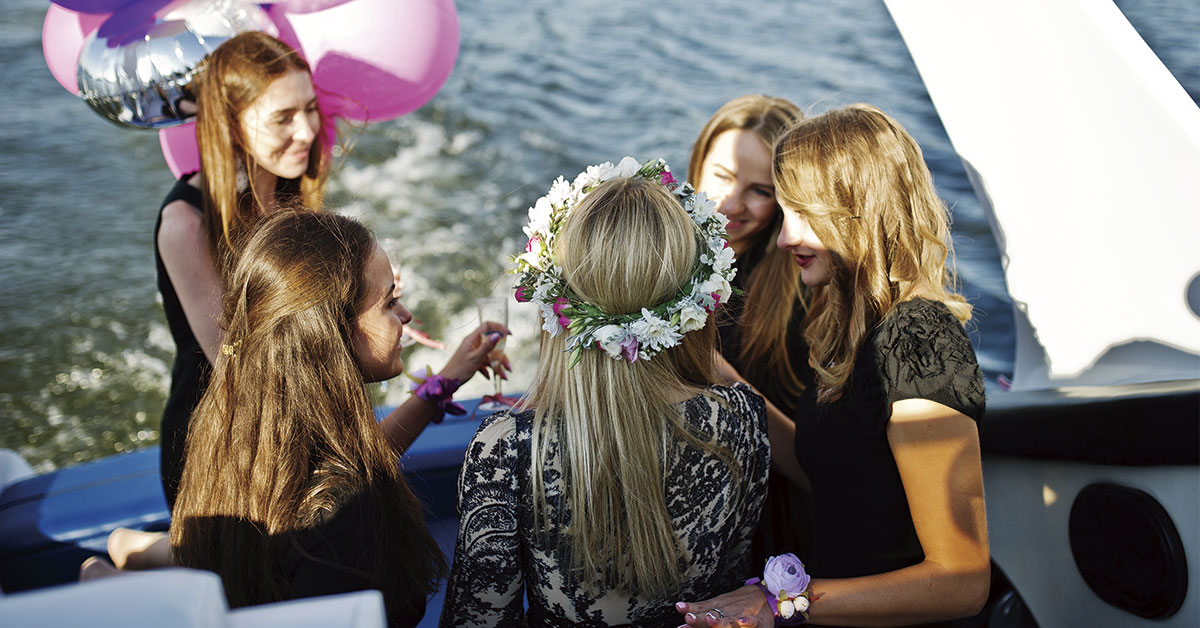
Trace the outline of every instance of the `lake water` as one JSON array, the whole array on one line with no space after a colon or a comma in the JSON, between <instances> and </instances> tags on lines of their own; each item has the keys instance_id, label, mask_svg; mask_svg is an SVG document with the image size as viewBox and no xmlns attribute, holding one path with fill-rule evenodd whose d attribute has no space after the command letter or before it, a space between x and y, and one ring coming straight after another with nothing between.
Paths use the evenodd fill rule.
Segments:
<instances>
[{"instance_id":1,"label":"lake water","mask_svg":"<svg viewBox=\"0 0 1200 628\"><path fill-rule=\"evenodd\" d=\"M455 343L476 324L473 298L508 288L507 257L520 250L526 209L560 173L570 177L589 164L631 155L643 160L662 155L681 174L696 133L715 109L731 97L753 91L786 97L811 113L862 100L892 113L921 143L942 195L952 207L959 276L977 314L970 331L988 378L1010 372L1012 360L1011 309L993 237L909 55L881 0L645 2L630 0L471 0L458 3L462 45L456 68L439 95L411 116L359 129L350 154L333 177L329 203L364 220L381 236L403 241L408 303L427 332ZM172 182L154 134L111 126L57 84L44 65L40 40L45 0L6 0L0 10L0 363L0 447L18 450L39 472L156 443L173 350L154 284L152 231L158 205ZM1192 0L1124 1L1117 3L1196 100L1200 94L1200 4ZM521 390L536 360L536 319L528 309L513 308L510 350L518 369L506 390ZM448 355L416 347L406 359L410 367L440 366ZM378 398L392 404L405 398L405 386L394 384ZM1012 106L1038 106L1038 94L1012 94ZM488 385L476 378L466 392L483 395Z\"/></svg>"}]
</instances>

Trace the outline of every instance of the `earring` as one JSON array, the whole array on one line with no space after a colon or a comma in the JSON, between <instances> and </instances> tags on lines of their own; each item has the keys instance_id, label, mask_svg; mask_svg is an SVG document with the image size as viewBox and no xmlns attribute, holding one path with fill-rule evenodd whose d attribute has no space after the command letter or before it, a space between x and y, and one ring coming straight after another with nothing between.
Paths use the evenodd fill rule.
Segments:
<instances>
[{"instance_id":1,"label":"earring","mask_svg":"<svg viewBox=\"0 0 1200 628\"><path fill-rule=\"evenodd\" d=\"M249 188L249 181L247 169L243 160L239 157L235 158L236 182L237 189L239 193L246 192Z\"/></svg>"}]
</instances>

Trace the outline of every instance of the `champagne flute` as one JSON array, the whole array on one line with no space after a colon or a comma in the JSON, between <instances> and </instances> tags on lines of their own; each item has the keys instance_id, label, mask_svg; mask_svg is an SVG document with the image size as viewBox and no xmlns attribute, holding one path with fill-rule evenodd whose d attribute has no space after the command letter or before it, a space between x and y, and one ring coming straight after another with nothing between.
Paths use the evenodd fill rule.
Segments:
<instances>
[{"instance_id":1,"label":"champagne flute","mask_svg":"<svg viewBox=\"0 0 1200 628\"><path fill-rule=\"evenodd\" d=\"M491 363L494 394L485 397L478 407L480 411L495 412L512 406L502 394L502 380L499 374L501 361L503 358L502 347L505 339L502 336L488 356ZM508 298L503 296L489 296L475 299L481 325L485 322L498 322L507 327L508 323Z\"/></svg>"}]
</instances>

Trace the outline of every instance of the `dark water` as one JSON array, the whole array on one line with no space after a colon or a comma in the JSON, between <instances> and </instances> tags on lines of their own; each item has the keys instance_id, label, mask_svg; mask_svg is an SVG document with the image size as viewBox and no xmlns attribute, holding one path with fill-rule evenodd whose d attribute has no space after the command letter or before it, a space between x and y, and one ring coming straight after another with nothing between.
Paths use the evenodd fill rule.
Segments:
<instances>
[{"instance_id":1,"label":"dark water","mask_svg":"<svg viewBox=\"0 0 1200 628\"><path fill-rule=\"evenodd\" d=\"M632 0L469 0L458 3L462 42L458 65L440 94L414 115L357 130L353 148L335 176L329 202L365 220L382 236L401 239L410 305L431 334L457 341L475 322L473 298L505 287L506 257L521 248L525 210L559 173L570 177L588 164L629 155L644 159L662 155L682 173L694 135L719 104L745 92L763 92L791 99L811 113L862 100L892 113L921 142L942 194L954 210L955 243L964 292L977 308L972 334L988 377L1008 372L1012 362L1010 308L993 238L909 56L881 0L644 3ZM154 287L152 229L158 204L172 182L153 134L120 129L101 119L52 80L41 55L40 28L48 4L43 0L7 0L0 9L0 399L0 447L16 449L40 471L155 443L173 349ZM1123 1L1118 3L1195 99L1200 95L1200 5L1194 0ZM509 390L519 390L535 359L533 313L514 309L512 349L519 371ZM407 359L411 366L440 365L447 355L419 348ZM1037 94L1014 95L1013 106L1037 106ZM395 385L380 397L399 402L403 386ZM469 392L487 392L483 382L471 382Z\"/></svg>"}]
</instances>

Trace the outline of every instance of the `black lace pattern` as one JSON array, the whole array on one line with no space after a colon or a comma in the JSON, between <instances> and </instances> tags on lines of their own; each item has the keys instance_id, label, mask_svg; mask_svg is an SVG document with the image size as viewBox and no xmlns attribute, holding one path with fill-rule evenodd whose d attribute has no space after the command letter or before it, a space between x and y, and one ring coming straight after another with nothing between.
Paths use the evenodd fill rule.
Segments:
<instances>
[{"instance_id":1,"label":"black lace pattern","mask_svg":"<svg viewBox=\"0 0 1200 628\"><path fill-rule=\"evenodd\" d=\"M751 569L748 563L751 536L763 503L770 458L764 403L746 385L710 389L723 403L702 395L683 402L686 422L699 433L713 438L730 452L743 473L740 487L734 484L730 470L719 459L679 442L666 470L666 505L686 552L681 590L661 599L603 589L598 580L585 586L566 573L570 560L562 530L541 531L533 521L530 485L532 410L494 415L484 420L469 446L459 481L459 530L454 561L440 622L440 626L573 626L586 625L677 626L680 620L672 604L679 599L703 599L736 587ZM547 502L552 512L564 512L566 502L557 447L552 442L544 473ZM523 603L528 595L528 615Z\"/></svg>"}]
</instances>

